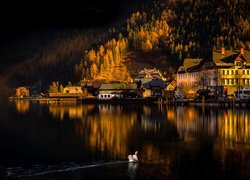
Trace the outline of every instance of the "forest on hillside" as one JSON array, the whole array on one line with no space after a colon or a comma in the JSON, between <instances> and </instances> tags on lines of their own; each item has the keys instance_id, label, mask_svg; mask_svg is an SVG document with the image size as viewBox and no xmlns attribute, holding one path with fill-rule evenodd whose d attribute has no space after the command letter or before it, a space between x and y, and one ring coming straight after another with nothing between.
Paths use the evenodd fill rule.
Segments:
<instances>
[{"instance_id":1,"label":"forest on hillside","mask_svg":"<svg viewBox=\"0 0 250 180\"><path fill-rule=\"evenodd\" d=\"M145 65L145 66L155 67L159 66L159 61L163 56L166 63L160 66L161 70L169 71L166 75L171 75L176 67L181 64L185 57L208 57L212 50L223 48L230 49L250 48L250 2L247 0L181 0L137 0L129 5L132 5L126 13L130 13L117 22L112 24L112 27L100 29L95 31L78 32L73 35L63 37L37 53L31 58L10 70L7 74L8 79L16 85L16 82L26 84L40 80L46 83L51 83L47 80L58 80L62 82L72 81L79 82L80 80L87 81L91 80L100 81L119 81L123 82L130 81L134 74L141 69L135 69ZM134 65L140 61L141 66L127 66L132 60ZM162 56L157 59L157 55Z\"/></svg>"},{"instance_id":2,"label":"forest on hillside","mask_svg":"<svg viewBox=\"0 0 250 180\"><path fill-rule=\"evenodd\" d=\"M86 54L84 58L76 68L76 72L81 75L82 79L86 80L100 80L100 78L107 81L131 81L128 77L124 66L127 60L124 55L130 51L141 52L165 52L166 56L170 56L169 61L177 62L173 66L180 65L185 57L202 57L207 58L213 50L219 49L223 47L227 49L241 49L239 48L249 49L250 43L250 5L249 1L239 0L240 1L225 0L221 1L211 0L205 0L201 1L197 0L190 0L176 1L172 0L168 1L159 0L157 1L148 1L129 17L124 25L113 30L114 38L105 45L106 49L100 47L94 50L92 49ZM121 39L124 43L122 53L115 50L116 48L115 42L120 43ZM155 64L159 63L155 59L151 59ZM118 66L123 67L121 70L114 68ZM111 54L104 57L99 54ZM106 67L103 70L102 66Z\"/></svg>"}]
</instances>

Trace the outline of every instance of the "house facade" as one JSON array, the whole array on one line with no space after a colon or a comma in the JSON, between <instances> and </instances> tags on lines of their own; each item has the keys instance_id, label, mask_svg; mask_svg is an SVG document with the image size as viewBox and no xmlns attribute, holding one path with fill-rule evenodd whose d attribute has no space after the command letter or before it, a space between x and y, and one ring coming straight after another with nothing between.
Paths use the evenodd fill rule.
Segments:
<instances>
[{"instance_id":1,"label":"house facade","mask_svg":"<svg viewBox=\"0 0 250 180\"><path fill-rule=\"evenodd\" d=\"M219 51L214 51L213 54L213 60L216 65L218 72L218 84L222 86L224 86L225 91L227 91L227 94L234 94L235 91L239 91L243 89L244 88L249 89L250 87L250 52L246 50L243 49L239 50L226 50L223 48Z\"/></svg>"},{"instance_id":2,"label":"house facade","mask_svg":"<svg viewBox=\"0 0 250 180\"><path fill-rule=\"evenodd\" d=\"M190 95L198 90L204 89L208 89L216 91L215 93L226 94L226 95L233 94L237 91L244 89L242 88L249 89L250 87L250 52L244 49L238 50L226 50L223 48L217 51L213 51L212 58L210 59L185 59L183 65L179 67L176 78L177 82L177 95Z\"/></svg>"},{"instance_id":3,"label":"house facade","mask_svg":"<svg viewBox=\"0 0 250 180\"><path fill-rule=\"evenodd\" d=\"M179 96L194 97L199 89L208 89L208 87L212 88L217 86L217 71L214 63L212 60L196 59L192 59L188 58L190 59L185 59L183 65L178 68L176 77L177 85L177 90L176 95Z\"/></svg>"},{"instance_id":4,"label":"house facade","mask_svg":"<svg viewBox=\"0 0 250 180\"><path fill-rule=\"evenodd\" d=\"M137 90L137 84L133 83L124 84L122 83L111 83L109 84L102 84L99 89L97 97L97 99L106 99L121 98L125 98L136 97L138 93Z\"/></svg>"},{"instance_id":5,"label":"house facade","mask_svg":"<svg viewBox=\"0 0 250 180\"><path fill-rule=\"evenodd\" d=\"M155 68L153 69L147 69L145 68L139 72L136 79L134 80L139 84L141 91L141 95L143 98L147 98L156 97L162 96L162 93L166 86L165 79L160 72L160 71Z\"/></svg>"}]
</instances>

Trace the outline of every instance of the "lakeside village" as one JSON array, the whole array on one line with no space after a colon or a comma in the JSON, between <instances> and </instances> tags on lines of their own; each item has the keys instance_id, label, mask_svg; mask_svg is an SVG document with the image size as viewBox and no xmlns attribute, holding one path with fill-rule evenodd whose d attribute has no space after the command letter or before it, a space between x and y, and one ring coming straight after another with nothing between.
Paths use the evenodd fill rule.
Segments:
<instances>
[{"instance_id":1,"label":"lakeside village","mask_svg":"<svg viewBox=\"0 0 250 180\"><path fill-rule=\"evenodd\" d=\"M170 104L195 102L218 103L232 105L232 103L243 101L248 106L250 99L250 51L242 49L238 50L225 50L225 48L221 48L221 50L213 51L212 58L208 59L192 58L184 59L183 65L176 70L174 79L166 81L166 77L163 77L160 71L156 69L144 69L139 72L133 82L129 83L111 83L89 82L83 82L79 85L73 85L69 83L68 85L64 87L57 82L53 82L49 89L48 94L41 93L35 87L21 87L17 88L15 97L10 97L10 99L25 99L34 100L40 102L60 102L73 101L82 103L86 102L115 101L120 102L124 101L131 102L161 102Z\"/></svg>"}]
</instances>

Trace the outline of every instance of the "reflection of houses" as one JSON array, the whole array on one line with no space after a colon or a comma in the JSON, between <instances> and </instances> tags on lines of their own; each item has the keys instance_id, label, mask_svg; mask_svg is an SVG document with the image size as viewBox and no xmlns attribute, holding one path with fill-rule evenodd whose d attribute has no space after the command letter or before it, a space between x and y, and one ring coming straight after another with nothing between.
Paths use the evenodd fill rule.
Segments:
<instances>
[{"instance_id":1,"label":"reflection of houses","mask_svg":"<svg viewBox=\"0 0 250 180\"><path fill-rule=\"evenodd\" d=\"M121 98L125 98L136 97L137 95L137 84L133 83L124 84L122 83L111 83L109 84L102 84L99 89L99 92L97 96L98 99L104 99Z\"/></svg>"},{"instance_id":2,"label":"reflection of houses","mask_svg":"<svg viewBox=\"0 0 250 180\"><path fill-rule=\"evenodd\" d=\"M218 114L218 133L219 137L227 141L232 142L250 143L250 116L249 112L245 112L240 110L227 109Z\"/></svg>"},{"instance_id":3,"label":"reflection of houses","mask_svg":"<svg viewBox=\"0 0 250 180\"><path fill-rule=\"evenodd\" d=\"M147 97L157 97L162 95L162 92L165 87L165 79L161 74L159 71L160 70L152 69L145 69L139 72L137 77L135 80L139 85L142 90L142 95L144 98Z\"/></svg>"}]
</instances>

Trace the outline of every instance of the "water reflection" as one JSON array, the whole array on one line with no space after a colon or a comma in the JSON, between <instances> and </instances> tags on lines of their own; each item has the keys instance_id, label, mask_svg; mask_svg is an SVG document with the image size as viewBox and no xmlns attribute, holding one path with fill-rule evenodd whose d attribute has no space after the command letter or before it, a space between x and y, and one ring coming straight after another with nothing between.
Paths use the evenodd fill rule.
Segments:
<instances>
[{"instance_id":1,"label":"water reflection","mask_svg":"<svg viewBox=\"0 0 250 180\"><path fill-rule=\"evenodd\" d=\"M26 100L17 100L16 102L15 100L16 109L19 113L24 114L28 112L30 107L30 101Z\"/></svg>"},{"instance_id":2,"label":"water reflection","mask_svg":"<svg viewBox=\"0 0 250 180\"><path fill-rule=\"evenodd\" d=\"M171 106L145 105L122 105L100 104L99 105L89 104L72 105L68 104L53 104L42 106L38 104L26 104L20 101L14 105L17 110L21 115L16 117L21 118L25 117L26 121L14 121L12 122L18 130L23 127L22 134L27 133L23 141L28 137L32 137L32 146L22 150L24 151L33 146L34 142L38 142L39 146L46 149L44 157L47 157L47 152L52 157L58 156L59 160L65 160L66 155L71 160L79 159L80 156L84 162L88 160L99 161L124 160L132 152L139 151L139 161L138 165L132 163L125 166L124 171L130 179L137 179L137 177L144 179L161 179L164 177L169 177L175 179L194 177L211 179L217 176L221 179L228 178L233 172L235 176L246 177L250 174L247 169L250 165L249 147L250 139L250 111L247 109L227 109L207 108L181 106L177 107ZM17 145L16 149L22 149ZM41 112L39 117L37 111ZM54 151L55 147L60 147ZM5 121L9 123L12 121Z\"/></svg>"},{"instance_id":3,"label":"water reflection","mask_svg":"<svg viewBox=\"0 0 250 180\"><path fill-rule=\"evenodd\" d=\"M136 163L130 162L132 163L128 163L128 172L127 172L129 179L135 179L136 177L136 172L138 167L138 163Z\"/></svg>"},{"instance_id":4,"label":"water reflection","mask_svg":"<svg viewBox=\"0 0 250 180\"><path fill-rule=\"evenodd\" d=\"M196 107L188 107L182 106L177 108L169 107L165 110L167 111L166 116L168 121L174 123L181 138L188 141L197 134L204 134L208 136L221 138L226 141L242 142L246 143L250 143L250 112L246 110L242 109L225 109L217 110L212 108L206 109L203 114L202 110Z\"/></svg>"}]
</instances>

